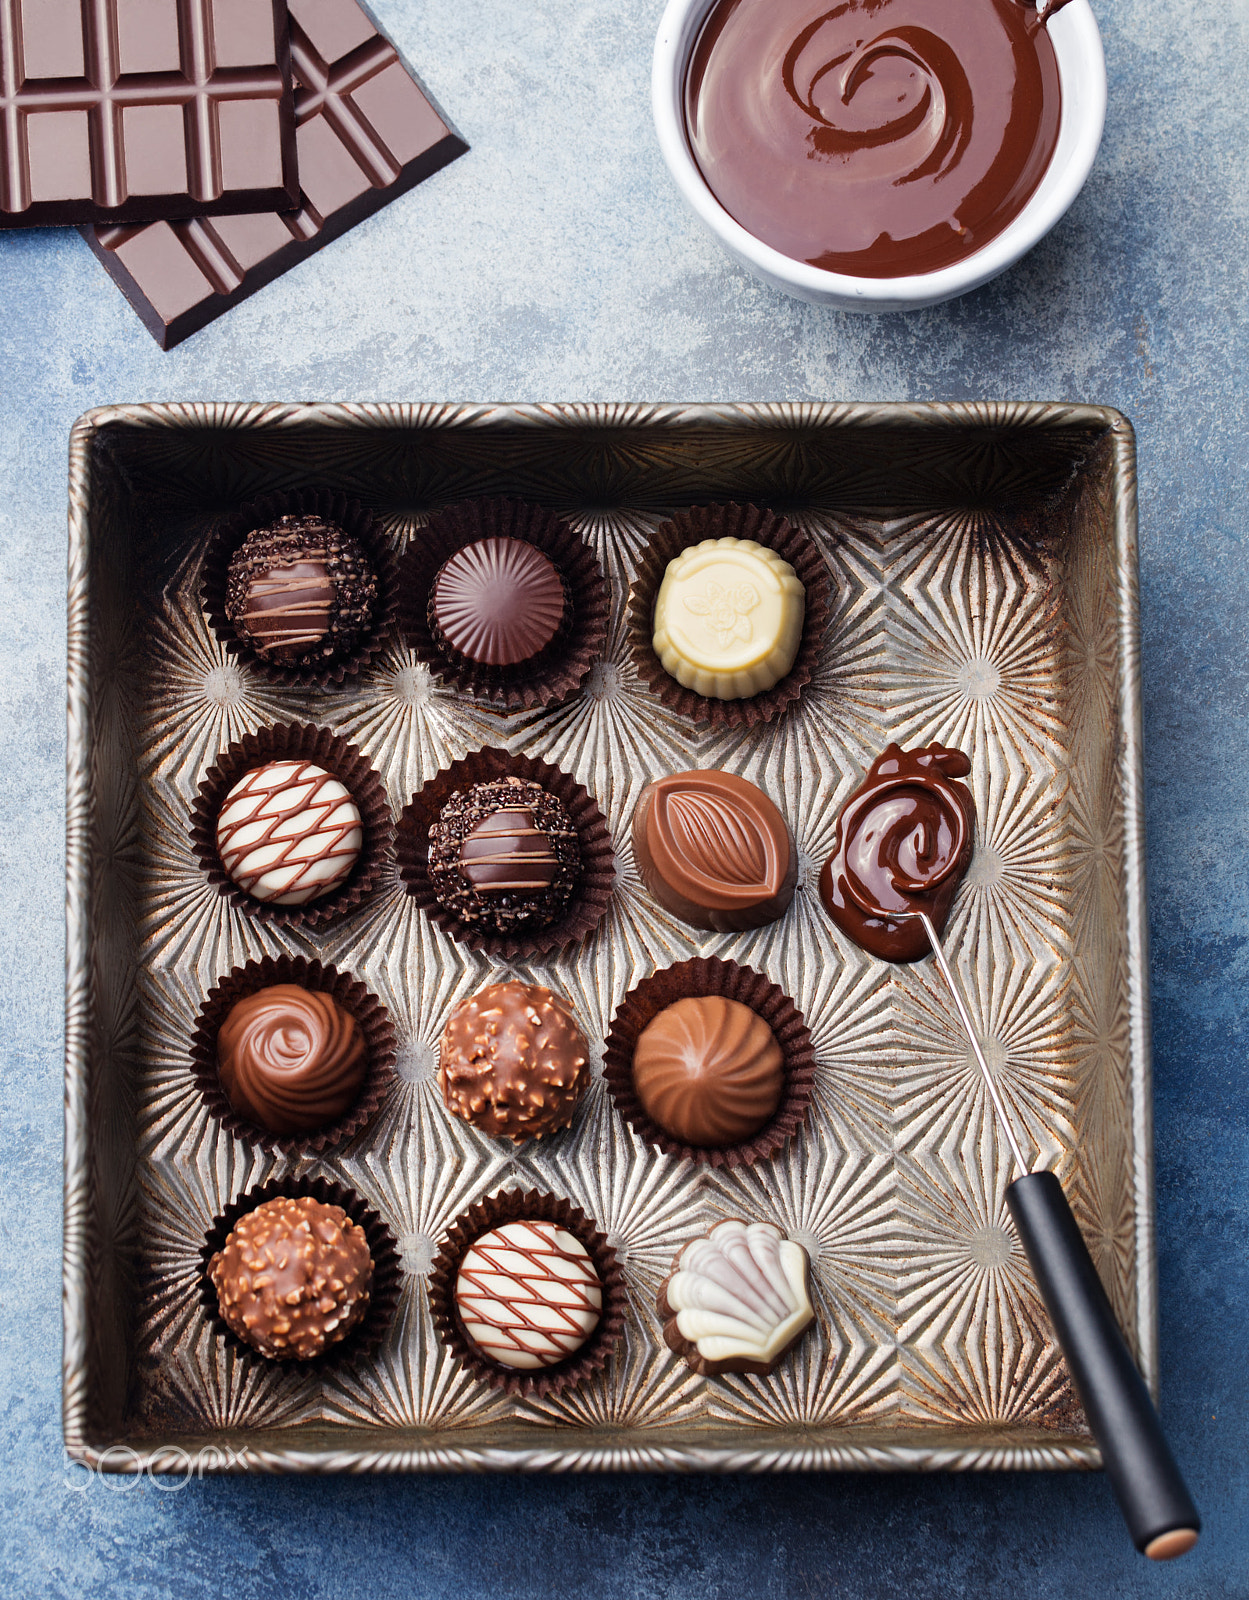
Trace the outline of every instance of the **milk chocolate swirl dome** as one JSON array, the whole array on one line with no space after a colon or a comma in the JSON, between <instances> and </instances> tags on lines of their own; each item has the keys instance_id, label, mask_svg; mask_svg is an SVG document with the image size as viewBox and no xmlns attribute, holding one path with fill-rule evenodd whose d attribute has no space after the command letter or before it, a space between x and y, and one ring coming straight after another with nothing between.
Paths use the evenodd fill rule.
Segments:
<instances>
[{"instance_id":1,"label":"milk chocolate swirl dome","mask_svg":"<svg viewBox=\"0 0 1249 1600\"><path fill-rule=\"evenodd\" d=\"M272 1133L287 1135L317 1131L340 1119L350 1108L359 1094L367 1066L365 1042L357 1020L328 994L307 990L295 984L277 984L259 990L235 1003L218 1033L218 1059L221 1085L234 1110Z\"/></svg>"},{"instance_id":2,"label":"milk chocolate swirl dome","mask_svg":"<svg viewBox=\"0 0 1249 1600\"><path fill-rule=\"evenodd\" d=\"M926 912L940 934L959 884L972 858L975 811L969 789L955 780L970 772L971 762L964 753L934 743L921 750L906 751L891 743L872 765L863 784L849 797L839 817L832 854L821 872L819 891L826 909L845 934L875 956L898 963L921 959L930 946L923 924L912 916L897 921L888 914Z\"/></svg>"},{"instance_id":3,"label":"milk chocolate swirl dome","mask_svg":"<svg viewBox=\"0 0 1249 1600\"><path fill-rule=\"evenodd\" d=\"M675 1138L695 1147L726 1147L742 1142L765 1126L775 1114L784 1088L783 1053L768 1024L746 1005L720 994L682 998L660 1012L638 1037L633 1064L634 1083L639 1100L650 1119Z\"/></svg>"}]
</instances>

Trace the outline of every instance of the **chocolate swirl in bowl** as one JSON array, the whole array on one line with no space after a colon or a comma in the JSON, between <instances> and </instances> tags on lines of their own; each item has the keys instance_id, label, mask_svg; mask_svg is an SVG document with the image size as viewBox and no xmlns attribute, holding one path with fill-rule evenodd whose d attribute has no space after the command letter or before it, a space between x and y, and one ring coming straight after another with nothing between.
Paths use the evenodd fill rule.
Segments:
<instances>
[{"instance_id":1,"label":"chocolate swirl in bowl","mask_svg":"<svg viewBox=\"0 0 1249 1600\"><path fill-rule=\"evenodd\" d=\"M838 819L833 852L820 875L819 892L826 909L845 934L872 954L895 963L919 960L930 951L924 925L912 917L894 921L887 913L927 912L939 934L943 930L955 893L972 857L975 812L972 796L963 784L953 781L970 773L971 764L965 753L933 743L923 750L905 751L893 743L873 763L863 784L849 797Z\"/></svg>"}]
</instances>

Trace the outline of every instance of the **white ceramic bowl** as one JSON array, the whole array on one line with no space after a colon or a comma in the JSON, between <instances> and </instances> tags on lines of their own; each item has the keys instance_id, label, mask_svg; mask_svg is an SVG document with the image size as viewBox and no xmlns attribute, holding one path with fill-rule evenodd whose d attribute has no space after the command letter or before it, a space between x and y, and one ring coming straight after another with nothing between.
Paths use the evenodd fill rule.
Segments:
<instances>
[{"instance_id":1,"label":"white ceramic bowl","mask_svg":"<svg viewBox=\"0 0 1249 1600\"><path fill-rule=\"evenodd\" d=\"M1014 264L1056 224L1072 204L1089 174L1103 134L1107 92L1104 58L1099 31L1088 0L1069 0L1047 24L1057 60L1062 94L1059 140L1043 179L1019 215L1000 234L960 263L934 271L897 278L866 278L835 273L792 259L760 241L733 219L712 194L695 163L686 137L683 98L687 63L703 23L716 0L669 0L656 39L652 77L653 113L662 154L686 201L733 258L767 283L804 300L864 312L908 310L935 305L976 288Z\"/></svg>"}]
</instances>

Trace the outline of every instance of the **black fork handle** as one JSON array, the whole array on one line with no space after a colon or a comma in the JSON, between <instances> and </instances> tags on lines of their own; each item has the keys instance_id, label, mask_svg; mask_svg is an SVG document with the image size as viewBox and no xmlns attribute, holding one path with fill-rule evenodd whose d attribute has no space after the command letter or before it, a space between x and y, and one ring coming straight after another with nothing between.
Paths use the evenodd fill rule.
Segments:
<instances>
[{"instance_id":1,"label":"black fork handle","mask_svg":"<svg viewBox=\"0 0 1249 1600\"><path fill-rule=\"evenodd\" d=\"M1036 1172L1017 1179L1007 1188L1006 1198L1116 1496L1137 1549L1154 1559L1168 1559L1190 1550L1200 1532L1200 1518L1165 1439L1156 1410L1126 1344L1082 1236L1057 1178L1050 1172Z\"/></svg>"}]
</instances>

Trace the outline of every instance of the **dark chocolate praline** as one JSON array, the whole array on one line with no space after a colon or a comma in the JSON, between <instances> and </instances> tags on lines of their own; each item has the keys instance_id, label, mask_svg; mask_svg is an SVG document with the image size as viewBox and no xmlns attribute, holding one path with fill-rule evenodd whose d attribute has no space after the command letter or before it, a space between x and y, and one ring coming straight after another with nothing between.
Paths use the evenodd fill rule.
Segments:
<instances>
[{"instance_id":1,"label":"dark chocolate praline","mask_svg":"<svg viewBox=\"0 0 1249 1600\"><path fill-rule=\"evenodd\" d=\"M453 793L429 829L428 873L437 901L462 922L502 934L515 930L540 929L555 921L571 898L580 872L580 848L576 830L561 800L533 781L511 776L479 783Z\"/></svg>"},{"instance_id":2,"label":"dark chocolate praline","mask_svg":"<svg viewBox=\"0 0 1249 1600\"><path fill-rule=\"evenodd\" d=\"M229 562L225 610L237 633L262 659L287 667L321 667L348 657L372 624L380 589L373 566L359 542L337 525L315 515L285 515L272 524L252 531Z\"/></svg>"},{"instance_id":3,"label":"dark chocolate praline","mask_svg":"<svg viewBox=\"0 0 1249 1600\"><path fill-rule=\"evenodd\" d=\"M572 591L555 563L532 543L510 537L492 537L475 541L452 554L440 567L431 586L426 617L437 647L450 661L469 664L506 679L543 662L572 626Z\"/></svg>"}]
</instances>

